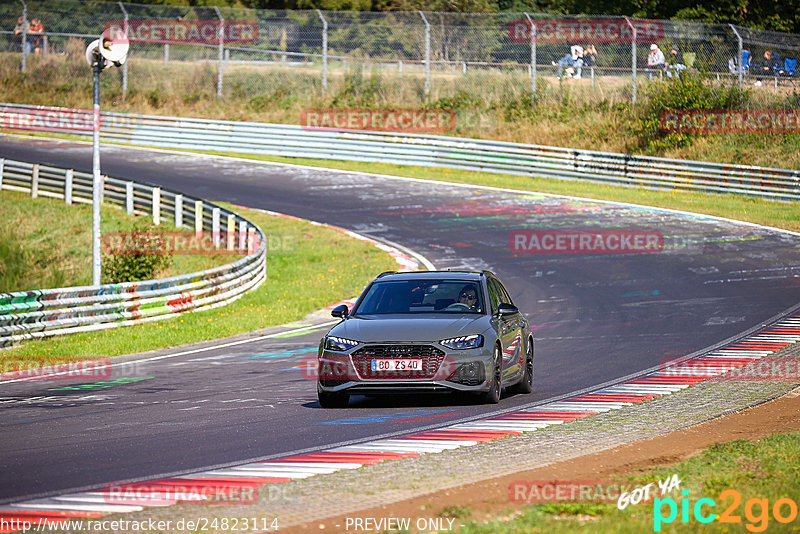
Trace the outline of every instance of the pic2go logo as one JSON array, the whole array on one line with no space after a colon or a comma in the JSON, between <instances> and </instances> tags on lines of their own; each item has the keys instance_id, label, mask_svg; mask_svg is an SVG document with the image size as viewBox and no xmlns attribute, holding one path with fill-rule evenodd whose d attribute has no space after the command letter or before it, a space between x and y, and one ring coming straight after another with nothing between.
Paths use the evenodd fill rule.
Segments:
<instances>
[{"instance_id":1,"label":"pic2go logo","mask_svg":"<svg viewBox=\"0 0 800 534\"><path fill-rule=\"evenodd\" d=\"M798 504L790 498L782 498L775 501L770 509L768 498L751 498L744 504L744 514L748 522L745 526L749 532L763 532L768 528L770 516L780 523L785 524L793 522L798 517ZM718 505L712 498L701 498L691 505L688 496L689 490L682 490L683 497L680 504L681 523L688 523L690 519L690 509L696 521L706 524L715 521L718 516L710 511ZM653 518L654 532L661 532L662 524L671 524L677 519L679 504L672 498L654 498ZM726 501L730 498L732 502L719 516L718 523L727 523L738 524L742 523L742 518L735 513L742 500L741 495L738 490L729 489L720 493L720 500ZM704 506L707 506L708 513L704 515ZM666 505L668 509L668 516L664 515Z\"/></svg>"}]
</instances>

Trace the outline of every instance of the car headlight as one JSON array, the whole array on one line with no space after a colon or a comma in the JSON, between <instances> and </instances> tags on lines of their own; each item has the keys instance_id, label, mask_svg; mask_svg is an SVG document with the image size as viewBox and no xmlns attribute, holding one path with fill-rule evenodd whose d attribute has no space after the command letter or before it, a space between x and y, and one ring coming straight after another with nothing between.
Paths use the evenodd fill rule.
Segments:
<instances>
[{"instance_id":1,"label":"car headlight","mask_svg":"<svg viewBox=\"0 0 800 534\"><path fill-rule=\"evenodd\" d=\"M476 335L471 335L463 336L441 340L439 343L444 346L456 350L461 350L477 348L483 346L483 336L475 334Z\"/></svg>"},{"instance_id":2,"label":"car headlight","mask_svg":"<svg viewBox=\"0 0 800 534\"><path fill-rule=\"evenodd\" d=\"M324 348L327 350L343 352L348 350L354 347L360 342L344 338L333 336L328 336L325 340Z\"/></svg>"}]
</instances>

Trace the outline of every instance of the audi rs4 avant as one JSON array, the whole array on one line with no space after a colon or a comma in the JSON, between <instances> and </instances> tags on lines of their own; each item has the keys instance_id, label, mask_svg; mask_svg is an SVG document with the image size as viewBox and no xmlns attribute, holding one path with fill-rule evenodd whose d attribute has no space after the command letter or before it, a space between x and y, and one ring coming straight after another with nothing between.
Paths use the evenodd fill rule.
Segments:
<instances>
[{"instance_id":1,"label":"audi rs4 avant","mask_svg":"<svg viewBox=\"0 0 800 534\"><path fill-rule=\"evenodd\" d=\"M355 303L352 312L344 304L332 310L332 316L342 318L322 340L319 348L317 387L320 405L325 408L346 407L352 394L376 395L386 393L473 392L487 403L497 403L504 387L519 393L532 392L534 343L529 324L517 308L500 280L491 272L428 271L422 272L383 273L369 284Z\"/></svg>"}]
</instances>

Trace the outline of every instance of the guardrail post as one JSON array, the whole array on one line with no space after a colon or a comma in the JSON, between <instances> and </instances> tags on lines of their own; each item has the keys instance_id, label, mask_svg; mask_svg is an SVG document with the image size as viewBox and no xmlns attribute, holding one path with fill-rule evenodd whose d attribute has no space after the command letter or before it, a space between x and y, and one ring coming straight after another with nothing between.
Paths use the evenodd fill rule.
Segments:
<instances>
[{"instance_id":1,"label":"guardrail post","mask_svg":"<svg viewBox=\"0 0 800 534\"><path fill-rule=\"evenodd\" d=\"M126 182L126 213L129 215L133 215L134 211L134 201L133 182L128 181L130 182Z\"/></svg>"},{"instance_id":2,"label":"guardrail post","mask_svg":"<svg viewBox=\"0 0 800 534\"><path fill-rule=\"evenodd\" d=\"M239 227L239 250L244 250L246 246L246 242L247 230L248 225L246 221L242 220L241 219Z\"/></svg>"},{"instance_id":3,"label":"guardrail post","mask_svg":"<svg viewBox=\"0 0 800 534\"><path fill-rule=\"evenodd\" d=\"M26 74L27 47L27 5L25 0L20 0L23 6L23 22L21 36L21 41L22 59L21 68L22 74Z\"/></svg>"},{"instance_id":4,"label":"guardrail post","mask_svg":"<svg viewBox=\"0 0 800 534\"><path fill-rule=\"evenodd\" d=\"M183 225L183 194L175 194L175 227L180 229Z\"/></svg>"},{"instance_id":5,"label":"guardrail post","mask_svg":"<svg viewBox=\"0 0 800 534\"><path fill-rule=\"evenodd\" d=\"M39 164L34 164L32 169L31 190L31 198L36 199L38 196L38 192L39 172L40 168Z\"/></svg>"},{"instance_id":6,"label":"guardrail post","mask_svg":"<svg viewBox=\"0 0 800 534\"><path fill-rule=\"evenodd\" d=\"M624 17L628 25L632 31L631 45L632 71L632 103L635 104L637 99L636 71L637 65L636 48L637 34L637 30L628 17Z\"/></svg>"},{"instance_id":7,"label":"guardrail post","mask_svg":"<svg viewBox=\"0 0 800 534\"><path fill-rule=\"evenodd\" d=\"M536 41L537 27L527 12L524 12L525 15L530 25L531 39L531 69L530 67L531 75L531 101L533 107L535 98L537 88L536 83L537 72L536 71Z\"/></svg>"},{"instance_id":8,"label":"guardrail post","mask_svg":"<svg viewBox=\"0 0 800 534\"><path fill-rule=\"evenodd\" d=\"M212 232L214 247L218 249L220 246L220 209L216 207L212 209Z\"/></svg>"},{"instance_id":9,"label":"guardrail post","mask_svg":"<svg viewBox=\"0 0 800 534\"><path fill-rule=\"evenodd\" d=\"M255 250L255 228L249 228L247 238L248 236L247 243L247 254L252 255Z\"/></svg>"},{"instance_id":10,"label":"guardrail post","mask_svg":"<svg viewBox=\"0 0 800 534\"><path fill-rule=\"evenodd\" d=\"M5 158L0 158L0 191L2 190L3 184L3 176L4 168Z\"/></svg>"},{"instance_id":11,"label":"guardrail post","mask_svg":"<svg viewBox=\"0 0 800 534\"><path fill-rule=\"evenodd\" d=\"M423 12L419 9L419 13L425 25L425 59L424 63L425 67L425 87L424 91L426 99L429 95L430 89L430 26Z\"/></svg>"},{"instance_id":12,"label":"guardrail post","mask_svg":"<svg viewBox=\"0 0 800 534\"><path fill-rule=\"evenodd\" d=\"M402 60L398 60L398 72L402 77L403 69L403 64Z\"/></svg>"},{"instance_id":13,"label":"guardrail post","mask_svg":"<svg viewBox=\"0 0 800 534\"><path fill-rule=\"evenodd\" d=\"M67 169L65 173L65 189L64 194L65 204L70 205L72 204L73 186L73 169Z\"/></svg>"},{"instance_id":14,"label":"guardrail post","mask_svg":"<svg viewBox=\"0 0 800 534\"><path fill-rule=\"evenodd\" d=\"M122 92L124 98L127 94L128 78L128 61L126 60L122 66ZM128 14L121 0L118 4L120 8L123 13L123 31L127 37L128 31Z\"/></svg>"},{"instance_id":15,"label":"guardrail post","mask_svg":"<svg viewBox=\"0 0 800 534\"><path fill-rule=\"evenodd\" d=\"M231 213L227 215L227 232L226 249L230 251L234 251L235 241L235 215Z\"/></svg>"},{"instance_id":16,"label":"guardrail post","mask_svg":"<svg viewBox=\"0 0 800 534\"><path fill-rule=\"evenodd\" d=\"M328 24L320 9L316 9L317 13L323 24L322 41L322 95L325 99L327 88L327 75L328 53L328 44L327 40L328 36Z\"/></svg>"},{"instance_id":17,"label":"guardrail post","mask_svg":"<svg viewBox=\"0 0 800 534\"><path fill-rule=\"evenodd\" d=\"M218 64L218 74L217 93L217 97L222 97L223 72L224 54L224 20L220 12L219 8L215 6L214 8L218 17L220 22L219 27Z\"/></svg>"},{"instance_id":18,"label":"guardrail post","mask_svg":"<svg viewBox=\"0 0 800 534\"><path fill-rule=\"evenodd\" d=\"M203 204L202 200L195 200L195 234L197 239L200 239L202 237L203 227Z\"/></svg>"},{"instance_id":19,"label":"guardrail post","mask_svg":"<svg viewBox=\"0 0 800 534\"><path fill-rule=\"evenodd\" d=\"M161 189L158 187L154 187L152 191L152 213L153 221L154 225L160 225L160 207Z\"/></svg>"}]
</instances>

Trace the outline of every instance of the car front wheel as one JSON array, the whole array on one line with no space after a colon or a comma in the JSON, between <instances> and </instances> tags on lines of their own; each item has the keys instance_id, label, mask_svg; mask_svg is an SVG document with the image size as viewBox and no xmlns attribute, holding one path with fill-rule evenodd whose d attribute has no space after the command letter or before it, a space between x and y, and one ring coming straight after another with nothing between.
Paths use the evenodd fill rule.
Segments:
<instances>
[{"instance_id":1,"label":"car front wheel","mask_svg":"<svg viewBox=\"0 0 800 534\"><path fill-rule=\"evenodd\" d=\"M489 390L483 394L483 402L489 404L496 404L500 401L502 387L501 380L501 367L502 357L500 348L496 345L493 356L493 362L492 381Z\"/></svg>"},{"instance_id":2,"label":"car front wheel","mask_svg":"<svg viewBox=\"0 0 800 534\"><path fill-rule=\"evenodd\" d=\"M349 394L343 393L334 393L321 391L318 387L318 399L319 403L322 408L344 408L348 406L349 402Z\"/></svg>"}]
</instances>

